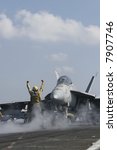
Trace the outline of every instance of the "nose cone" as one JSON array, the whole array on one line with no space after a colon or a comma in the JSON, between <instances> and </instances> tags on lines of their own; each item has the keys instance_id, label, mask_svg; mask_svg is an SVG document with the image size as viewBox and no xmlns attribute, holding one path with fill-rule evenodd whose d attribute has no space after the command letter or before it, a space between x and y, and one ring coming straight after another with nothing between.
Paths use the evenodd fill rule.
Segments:
<instances>
[{"instance_id":1,"label":"nose cone","mask_svg":"<svg viewBox=\"0 0 117 150\"><path fill-rule=\"evenodd\" d=\"M59 99L59 95L57 94L53 94L52 97L54 99Z\"/></svg>"},{"instance_id":2,"label":"nose cone","mask_svg":"<svg viewBox=\"0 0 117 150\"><path fill-rule=\"evenodd\" d=\"M63 100L64 100L64 96L63 91L59 90L55 91L53 91L51 95L51 98L55 100L60 100L58 101Z\"/></svg>"}]
</instances>

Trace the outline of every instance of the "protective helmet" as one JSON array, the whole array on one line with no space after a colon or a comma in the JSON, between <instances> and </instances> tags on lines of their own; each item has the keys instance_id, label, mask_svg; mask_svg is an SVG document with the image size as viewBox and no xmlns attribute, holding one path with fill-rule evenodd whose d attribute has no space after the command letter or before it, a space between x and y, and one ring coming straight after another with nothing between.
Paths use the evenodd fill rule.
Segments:
<instances>
[{"instance_id":1,"label":"protective helmet","mask_svg":"<svg viewBox=\"0 0 117 150\"><path fill-rule=\"evenodd\" d=\"M31 89L34 91L38 91L38 87L36 86L35 86Z\"/></svg>"}]
</instances>

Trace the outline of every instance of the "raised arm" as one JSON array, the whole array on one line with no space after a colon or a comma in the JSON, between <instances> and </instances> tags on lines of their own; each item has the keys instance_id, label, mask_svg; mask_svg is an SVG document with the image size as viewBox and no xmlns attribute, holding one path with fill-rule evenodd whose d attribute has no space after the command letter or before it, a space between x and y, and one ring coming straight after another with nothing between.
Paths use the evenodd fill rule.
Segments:
<instances>
[{"instance_id":1,"label":"raised arm","mask_svg":"<svg viewBox=\"0 0 117 150\"><path fill-rule=\"evenodd\" d=\"M42 91L43 93L44 84L44 80L41 80L41 85L39 91L41 96Z\"/></svg>"},{"instance_id":2,"label":"raised arm","mask_svg":"<svg viewBox=\"0 0 117 150\"><path fill-rule=\"evenodd\" d=\"M27 81L26 84L27 88L30 94L31 88L29 84L29 81Z\"/></svg>"}]
</instances>

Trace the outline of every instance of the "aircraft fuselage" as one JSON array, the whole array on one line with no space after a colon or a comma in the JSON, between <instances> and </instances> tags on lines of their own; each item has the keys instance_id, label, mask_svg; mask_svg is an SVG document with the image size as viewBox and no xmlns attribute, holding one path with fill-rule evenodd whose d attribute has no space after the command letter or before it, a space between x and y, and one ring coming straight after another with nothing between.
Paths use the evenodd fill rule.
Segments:
<instances>
[{"instance_id":1,"label":"aircraft fuselage","mask_svg":"<svg viewBox=\"0 0 117 150\"><path fill-rule=\"evenodd\" d=\"M54 89L51 94L51 99L57 103L64 105L65 104L70 104L72 100L71 96L70 87L70 86L63 84L58 84Z\"/></svg>"}]
</instances>

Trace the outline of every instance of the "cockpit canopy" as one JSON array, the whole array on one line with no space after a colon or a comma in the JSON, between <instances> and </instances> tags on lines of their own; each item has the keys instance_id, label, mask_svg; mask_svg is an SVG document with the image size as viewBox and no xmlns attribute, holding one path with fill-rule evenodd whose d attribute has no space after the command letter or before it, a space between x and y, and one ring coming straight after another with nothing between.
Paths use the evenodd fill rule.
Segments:
<instances>
[{"instance_id":1,"label":"cockpit canopy","mask_svg":"<svg viewBox=\"0 0 117 150\"><path fill-rule=\"evenodd\" d=\"M68 85L72 84L72 82L70 78L66 76L62 76L58 79L57 84L58 85L59 84L63 84Z\"/></svg>"}]
</instances>

